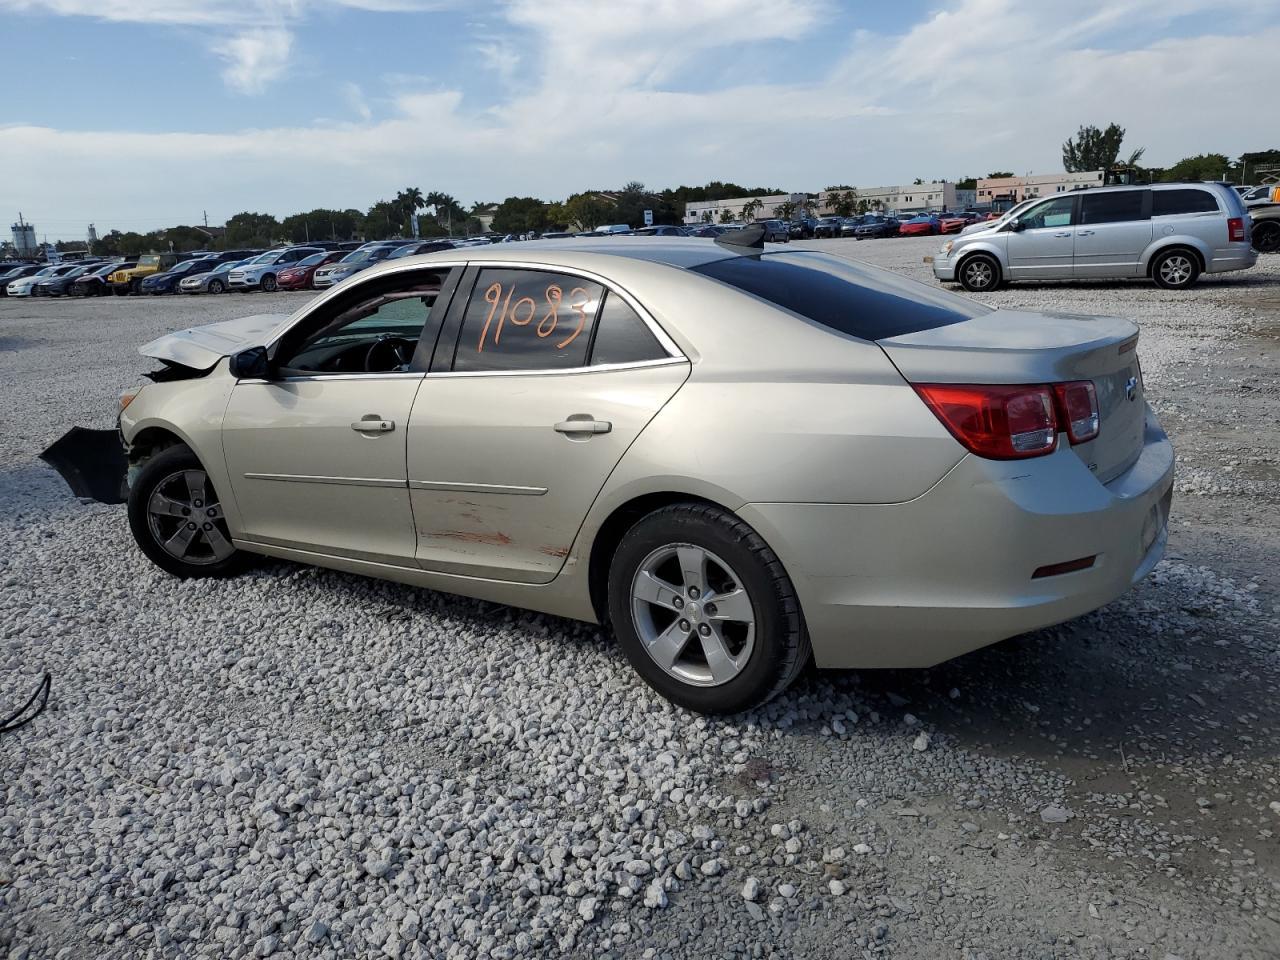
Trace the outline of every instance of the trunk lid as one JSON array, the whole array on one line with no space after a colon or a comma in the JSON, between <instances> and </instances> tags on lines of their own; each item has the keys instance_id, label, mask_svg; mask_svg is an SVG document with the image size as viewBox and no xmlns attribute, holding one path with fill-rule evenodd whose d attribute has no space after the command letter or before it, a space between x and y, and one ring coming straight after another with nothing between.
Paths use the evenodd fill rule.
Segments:
<instances>
[{"instance_id":1,"label":"trunk lid","mask_svg":"<svg viewBox=\"0 0 1280 960\"><path fill-rule=\"evenodd\" d=\"M139 347L139 353L145 356L175 363L195 369L210 369L221 358L251 347L264 345L270 338L270 334L289 317L283 314L263 314L185 329L158 338Z\"/></svg>"},{"instance_id":2,"label":"trunk lid","mask_svg":"<svg viewBox=\"0 0 1280 960\"><path fill-rule=\"evenodd\" d=\"M1137 352L1138 329L1135 323L1120 318L1006 310L997 310L954 324L877 341L907 381L914 383L1044 384L1091 379L1096 389L1101 427L1097 439L1070 447L1104 484L1126 470L1140 455L1144 441L1145 405ZM1069 442L1060 434L1060 444Z\"/></svg>"}]
</instances>

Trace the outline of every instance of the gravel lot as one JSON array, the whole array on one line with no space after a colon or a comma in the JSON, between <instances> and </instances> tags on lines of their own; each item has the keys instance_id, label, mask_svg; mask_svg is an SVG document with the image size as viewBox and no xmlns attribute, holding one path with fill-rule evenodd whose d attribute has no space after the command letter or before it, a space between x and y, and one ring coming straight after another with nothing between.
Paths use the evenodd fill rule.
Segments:
<instances>
[{"instance_id":1,"label":"gravel lot","mask_svg":"<svg viewBox=\"0 0 1280 960\"><path fill-rule=\"evenodd\" d=\"M1231 958L1280 956L1280 792L1276 706L1280 658L1280 387L1280 256L1179 294L1142 284L1020 285L987 298L1004 306L1128 315L1140 323L1147 390L1179 448L1180 468L1168 558L1138 590L1102 611L926 671L811 674L769 707L726 723L684 714L652 695L595 628L329 571L273 563L233 582L176 582L145 562L131 543L123 508L77 502L35 455L72 425L111 426L116 395L149 367L135 346L169 329L251 313L293 310L306 294L0 303L0 668L0 715L24 700L45 668L54 675L49 709L28 727L0 737L0 955L11 957L578 957ZM937 239L813 242L923 279Z\"/></svg>"}]
</instances>

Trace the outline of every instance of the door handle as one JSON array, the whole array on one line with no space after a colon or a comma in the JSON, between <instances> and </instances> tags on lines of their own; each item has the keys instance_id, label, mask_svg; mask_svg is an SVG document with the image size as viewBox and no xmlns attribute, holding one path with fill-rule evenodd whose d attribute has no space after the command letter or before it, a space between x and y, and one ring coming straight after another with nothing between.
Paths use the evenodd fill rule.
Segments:
<instances>
[{"instance_id":1,"label":"door handle","mask_svg":"<svg viewBox=\"0 0 1280 960\"><path fill-rule=\"evenodd\" d=\"M393 431L395 427L394 421L384 420L371 415L366 415L366 417L351 423L351 429L363 433L383 433Z\"/></svg>"},{"instance_id":2,"label":"door handle","mask_svg":"<svg viewBox=\"0 0 1280 960\"><path fill-rule=\"evenodd\" d=\"M1076 236L1089 236L1094 235L1095 231L1089 230L1082 230L1077 232Z\"/></svg>"},{"instance_id":3,"label":"door handle","mask_svg":"<svg viewBox=\"0 0 1280 960\"><path fill-rule=\"evenodd\" d=\"M1064 238L1072 236L1071 232L1056 232L1053 236L1060 238Z\"/></svg>"},{"instance_id":4,"label":"door handle","mask_svg":"<svg viewBox=\"0 0 1280 960\"><path fill-rule=\"evenodd\" d=\"M612 426L611 422L595 420L588 415L574 414L566 420L555 424L553 429L557 432L568 435L583 434L593 435L598 434L605 434L611 432Z\"/></svg>"}]
</instances>

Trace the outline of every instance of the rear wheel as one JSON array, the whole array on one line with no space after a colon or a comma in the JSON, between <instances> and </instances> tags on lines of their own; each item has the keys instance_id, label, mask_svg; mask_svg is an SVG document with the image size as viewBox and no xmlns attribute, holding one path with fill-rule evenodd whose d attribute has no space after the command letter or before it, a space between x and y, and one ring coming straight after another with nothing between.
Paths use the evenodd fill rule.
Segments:
<instances>
[{"instance_id":1,"label":"rear wheel","mask_svg":"<svg viewBox=\"0 0 1280 960\"><path fill-rule=\"evenodd\" d=\"M1000 267L995 258L987 254L974 254L960 262L957 273L960 283L968 291L978 293L989 292L998 288L1002 279Z\"/></svg>"},{"instance_id":2,"label":"rear wheel","mask_svg":"<svg viewBox=\"0 0 1280 960\"><path fill-rule=\"evenodd\" d=\"M797 596L778 558L753 529L731 513L707 504L687 503L665 507L642 518L624 536L612 560L609 575L609 612L613 630L628 660L645 681L668 700L690 710L715 714L740 712L772 698L791 684L811 655Z\"/></svg>"},{"instance_id":3,"label":"rear wheel","mask_svg":"<svg viewBox=\"0 0 1280 960\"><path fill-rule=\"evenodd\" d=\"M141 295L141 279L133 279L129 285L129 292L133 295Z\"/></svg>"},{"instance_id":4,"label":"rear wheel","mask_svg":"<svg viewBox=\"0 0 1280 960\"><path fill-rule=\"evenodd\" d=\"M1268 254L1280 252L1280 221L1263 221L1254 223L1252 230L1252 245L1260 253Z\"/></svg>"},{"instance_id":5,"label":"rear wheel","mask_svg":"<svg viewBox=\"0 0 1280 960\"><path fill-rule=\"evenodd\" d=\"M261 279L261 290L268 292L275 292L278 288L276 277L273 275L268 274Z\"/></svg>"},{"instance_id":6,"label":"rear wheel","mask_svg":"<svg viewBox=\"0 0 1280 960\"><path fill-rule=\"evenodd\" d=\"M1152 278L1158 286L1167 289L1183 289L1192 285L1199 276L1200 270L1196 256L1188 250L1178 248L1161 252L1152 263Z\"/></svg>"},{"instance_id":7,"label":"rear wheel","mask_svg":"<svg viewBox=\"0 0 1280 960\"><path fill-rule=\"evenodd\" d=\"M219 498L203 466L189 447L179 445L164 450L145 464L130 489L128 508L130 527L138 546L153 563L175 576L183 578L223 577L240 572L246 564L246 555L233 546Z\"/></svg>"}]
</instances>

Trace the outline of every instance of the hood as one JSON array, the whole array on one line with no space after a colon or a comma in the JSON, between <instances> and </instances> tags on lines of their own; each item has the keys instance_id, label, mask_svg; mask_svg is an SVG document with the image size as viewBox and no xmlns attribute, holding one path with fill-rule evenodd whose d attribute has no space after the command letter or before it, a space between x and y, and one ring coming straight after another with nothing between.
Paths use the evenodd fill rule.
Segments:
<instances>
[{"instance_id":1,"label":"hood","mask_svg":"<svg viewBox=\"0 0 1280 960\"><path fill-rule=\"evenodd\" d=\"M172 362L196 369L208 369L215 365L219 359L247 348L265 344L273 331L289 318L287 314L262 314L181 330L158 338L140 347L138 352L145 356Z\"/></svg>"}]
</instances>

